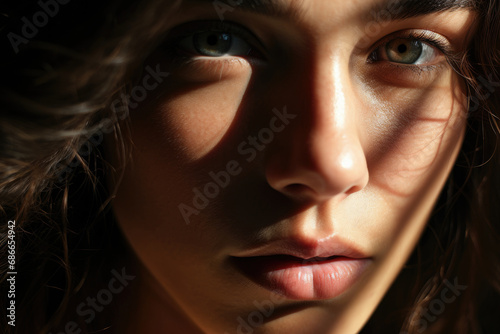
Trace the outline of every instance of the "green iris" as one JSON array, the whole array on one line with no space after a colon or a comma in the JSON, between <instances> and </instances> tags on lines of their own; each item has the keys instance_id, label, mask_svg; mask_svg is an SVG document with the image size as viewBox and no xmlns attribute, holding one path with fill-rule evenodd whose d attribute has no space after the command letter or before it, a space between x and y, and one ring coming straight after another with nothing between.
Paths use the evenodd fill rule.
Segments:
<instances>
[{"instance_id":1,"label":"green iris","mask_svg":"<svg viewBox=\"0 0 500 334\"><path fill-rule=\"evenodd\" d=\"M218 57L223 56L228 53L233 43L231 34L219 32L204 32L193 35L193 43L196 51L205 56Z\"/></svg>"},{"instance_id":2,"label":"green iris","mask_svg":"<svg viewBox=\"0 0 500 334\"><path fill-rule=\"evenodd\" d=\"M422 55L424 50L423 43L420 41L408 39L396 39L386 44L386 51L388 60L393 62L407 64L415 64L419 59Z\"/></svg>"}]
</instances>

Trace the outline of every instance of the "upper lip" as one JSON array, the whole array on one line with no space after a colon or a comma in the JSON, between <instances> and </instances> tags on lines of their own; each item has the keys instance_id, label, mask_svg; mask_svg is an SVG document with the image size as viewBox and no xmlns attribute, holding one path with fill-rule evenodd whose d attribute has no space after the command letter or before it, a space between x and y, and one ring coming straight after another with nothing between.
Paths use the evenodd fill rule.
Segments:
<instances>
[{"instance_id":1,"label":"upper lip","mask_svg":"<svg viewBox=\"0 0 500 334\"><path fill-rule=\"evenodd\" d=\"M280 255L287 255L307 260L315 258L344 257L356 259L368 258L369 256L353 243L337 235L333 235L325 238L306 238L302 237L279 239L269 242L253 246L249 249L235 254L234 257L254 257Z\"/></svg>"}]
</instances>

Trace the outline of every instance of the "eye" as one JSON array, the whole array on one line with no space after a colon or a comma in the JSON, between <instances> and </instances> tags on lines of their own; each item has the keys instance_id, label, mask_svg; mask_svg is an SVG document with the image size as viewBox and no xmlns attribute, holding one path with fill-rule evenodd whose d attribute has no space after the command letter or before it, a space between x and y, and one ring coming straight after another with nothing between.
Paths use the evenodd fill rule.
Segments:
<instances>
[{"instance_id":1,"label":"eye","mask_svg":"<svg viewBox=\"0 0 500 334\"><path fill-rule=\"evenodd\" d=\"M155 51L155 55L160 56L163 61L184 80L203 82L221 80L230 74L238 75L251 68L255 69L267 64L267 54L266 45L260 41L259 37L248 28L237 23L227 21L203 20L184 22L167 32L164 40L160 43Z\"/></svg>"},{"instance_id":2,"label":"eye","mask_svg":"<svg viewBox=\"0 0 500 334\"><path fill-rule=\"evenodd\" d=\"M253 50L252 46L248 43L243 38L232 32L214 31L205 31L194 33L181 39L177 45L178 49L192 55L198 55L210 57L235 56L248 56Z\"/></svg>"},{"instance_id":3,"label":"eye","mask_svg":"<svg viewBox=\"0 0 500 334\"><path fill-rule=\"evenodd\" d=\"M370 57L372 61L388 61L393 63L409 65L428 65L434 63L442 56L442 52L428 42L415 38L397 38L389 41L375 50ZM439 42L430 41L434 44Z\"/></svg>"}]
</instances>

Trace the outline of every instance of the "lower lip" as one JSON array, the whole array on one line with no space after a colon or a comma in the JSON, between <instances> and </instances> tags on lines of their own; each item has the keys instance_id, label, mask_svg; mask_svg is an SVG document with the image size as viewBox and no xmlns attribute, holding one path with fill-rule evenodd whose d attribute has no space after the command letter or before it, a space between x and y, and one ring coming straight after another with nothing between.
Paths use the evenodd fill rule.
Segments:
<instances>
[{"instance_id":1,"label":"lower lip","mask_svg":"<svg viewBox=\"0 0 500 334\"><path fill-rule=\"evenodd\" d=\"M319 300L335 298L350 288L360 277L372 261L368 259L359 259L340 257L308 261L290 256L281 255L240 258L234 258L237 266L246 276L256 283L274 292L279 293L290 299L303 300Z\"/></svg>"}]
</instances>

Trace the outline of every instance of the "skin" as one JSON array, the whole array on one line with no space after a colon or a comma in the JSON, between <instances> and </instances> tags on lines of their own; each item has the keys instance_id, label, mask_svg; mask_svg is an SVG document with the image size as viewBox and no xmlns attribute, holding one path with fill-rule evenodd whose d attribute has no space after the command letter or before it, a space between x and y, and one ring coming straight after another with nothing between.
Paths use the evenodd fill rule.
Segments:
<instances>
[{"instance_id":1,"label":"skin","mask_svg":"<svg viewBox=\"0 0 500 334\"><path fill-rule=\"evenodd\" d=\"M191 55L191 61L181 65L163 51L156 51L147 61L153 67L157 64L171 74L162 86L149 93L148 99L132 112L130 120L131 157L118 188L112 208L135 257L134 272L137 276L134 306L117 320L121 333L151 332L178 333L237 333L238 318L247 319L256 309L255 303L272 303L274 312L252 333L354 333L360 330L380 302L414 248L459 152L464 135L466 119L464 87L439 50L424 71L415 71L416 65L398 67L385 60L368 63L367 59L385 37L402 30L433 31L457 51L465 49L474 14L466 10L452 11L382 24L379 33L368 35L365 29L370 21L365 12L378 1L290 0L285 5L301 14L282 17L265 17L236 9L224 14L225 20L237 22L255 34L266 48L266 60L255 60L248 57L226 56L218 59ZM276 295L249 280L228 263L228 258L260 244L291 236L312 246L337 235L349 240L373 260L363 276L346 292L331 300L299 301ZM193 207L194 188L202 189L211 179L208 173L223 171L231 160L239 162L239 172L204 209L186 219L179 210L180 203ZM238 154L238 146L270 125L274 109L285 110L295 117L248 163L249 155ZM195 20L220 20L211 3L196 5L184 2L173 17L171 27ZM107 141L110 160L118 166L118 158L113 156L113 142ZM118 183L110 178L110 188Z\"/></svg>"}]
</instances>

